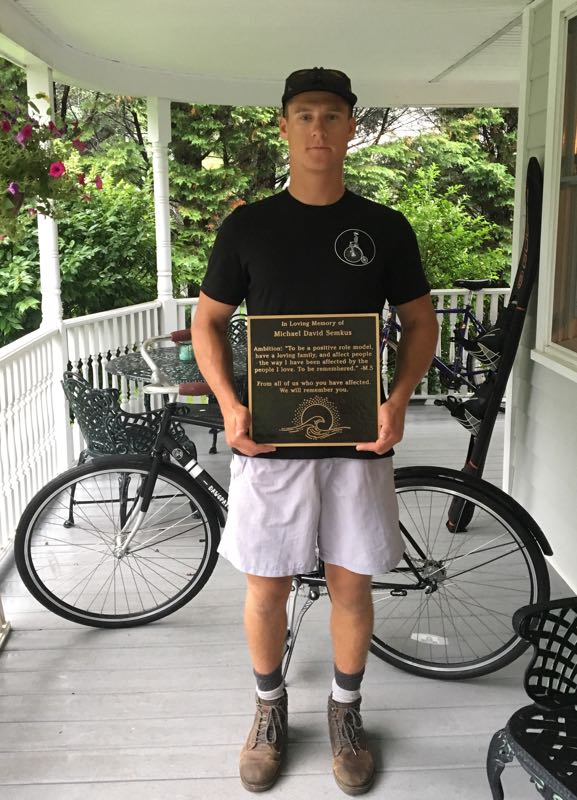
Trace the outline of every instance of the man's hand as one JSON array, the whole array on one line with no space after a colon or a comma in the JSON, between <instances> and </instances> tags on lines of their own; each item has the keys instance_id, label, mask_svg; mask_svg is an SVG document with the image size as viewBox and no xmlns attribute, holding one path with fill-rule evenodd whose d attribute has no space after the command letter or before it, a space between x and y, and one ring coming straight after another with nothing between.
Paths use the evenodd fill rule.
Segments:
<instances>
[{"instance_id":1,"label":"man's hand","mask_svg":"<svg viewBox=\"0 0 577 800\"><path fill-rule=\"evenodd\" d=\"M251 418L249 409L244 406L239 404L223 414L226 441L230 447L235 449L247 456L254 456L258 454L273 452L277 449L273 445L260 444L255 443L249 436Z\"/></svg>"},{"instance_id":2,"label":"man's hand","mask_svg":"<svg viewBox=\"0 0 577 800\"><path fill-rule=\"evenodd\" d=\"M378 418L379 428L379 434L378 438L375 442L363 443L356 446L356 451L369 451L382 455L403 439L406 405L397 405L389 400L380 406Z\"/></svg>"}]
</instances>

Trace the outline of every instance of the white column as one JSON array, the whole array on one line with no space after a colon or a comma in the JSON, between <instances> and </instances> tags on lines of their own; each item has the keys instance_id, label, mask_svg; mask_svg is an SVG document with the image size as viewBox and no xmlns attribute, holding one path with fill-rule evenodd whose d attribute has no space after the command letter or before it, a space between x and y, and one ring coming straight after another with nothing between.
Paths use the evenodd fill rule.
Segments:
<instances>
[{"instance_id":1,"label":"white column","mask_svg":"<svg viewBox=\"0 0 577 800\"><path fill-rule=\"evenodd\" d=\"M165 98L151 97L147 98L148 136L152 156L154 189L157 264L157 283L158 299L162 302L163 312L163 331L167 332L176 328L176 303L173 297L169 197L168 154L168 145L171 140L171 101Z\"/></svg>"},{"instance_id":2,"label":"white column","mask_svg":"<svg viewBox=\"0 0 577 800\"><path fill-rule=\"evenodd\" d=\"M60 270L58 246L58 232L57 223L50 217L38 215L38 230L40 265L40 278L42 298L42 327L58 327L62 319L62 310L60 280ZM27 90L30 97L38 107L39 113L30 107L29 114L35 116L42 122L47 122L52 118L54 105L52 69L44 64L37 64L27 66ZM37 93L43 93L48 99L35 98Z\"/></svg>"},{"instance_id":3,"label":"white column","mask_svg":"<svg viewBox=\"0 0 577 800\"><path fill-rule=\"evenodd\" d=\"M73 462L73 451L72 430L68 420L68 410L63 395L60 380L68 365L68 352L66 334L63 324L58 237L58 226L53 218L38 214L38 230L42 317L41 328L59 329L60 336L55 338L53 353L55 372L52 385L52 398L55 410L55 426L57 446L57 465L59 472L67 469ZM29 113L45 123L52 119L54 110L53 77L52 69L46 64L39 63L27 66L27 91L30 98L38 108L38 112L30 108ZM36 98L37 93L42 93L46 98Z\"/></svg>"}]
</instances>

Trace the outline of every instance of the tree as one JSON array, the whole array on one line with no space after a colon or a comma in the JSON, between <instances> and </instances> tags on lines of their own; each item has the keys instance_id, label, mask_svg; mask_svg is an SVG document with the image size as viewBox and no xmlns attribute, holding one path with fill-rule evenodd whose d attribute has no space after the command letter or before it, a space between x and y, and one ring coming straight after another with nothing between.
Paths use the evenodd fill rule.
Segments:
<instances>
[{"instance_id":1,"label":"tree","mask_svg":"<svg viewBox=\"0 0 577 800\"><path fill-rule=\"evenodd\" d=\"M500 276L505 266L501 251L494 249L486 250L484 246L494 238L496 226L483 217L472 215L467 207L469 197L463 193L463 186L456 185L446 188L439 186L440 168L434 164L427 167L418 167L411 182L407 184L399 199L396 207L406 215L414 228L419 244L424 269L432 288L444 288L453 286L456 278L495 278Z\"/></svg>"},{"instance_id":2,"label":"tree","mask_svg":"<svg viewBox=\"0 0 577 800\"><path fill-rule=\"evenodd\" d=\"M277 136L277 109L271 108L172 104L172 135L170 171L171 201L173 212L173 259L175 282L190 296L196 295L206 267L218 224L237 204L252 201L277 190L286 178L286 157L284 145Z\"/></svg>"},{"instance_id":3,"label":"tree","mask_svg":"<svg viewBox=\"0 0 577 800\"><path fill-rule=\"evenodd\" d=\"M364 148L350 155L347 166L347 186L374 199L402 209L418 231L421 248L430 254L427 262L440 264L441 256L446 266L442 271L431 267L431 279L438 287L451 285L455 277L477 277L490 276L508 279L510 268L511 237L514 190L514 144L515 116L508 109L465 109L445 113L438 110L432 117L439 127L414 136L393 140ZM464 223L468 232L483 233L472 247L466 245L467 259L460 258L458 248L451 247L449 240L463 243ZM427 218L438 221L430 229L425 241L423 237ZM433 241L429 234L434 229L444 233ZM430 249L434 243L440 258L432 258Z\"/></svg>"}]
</instances>

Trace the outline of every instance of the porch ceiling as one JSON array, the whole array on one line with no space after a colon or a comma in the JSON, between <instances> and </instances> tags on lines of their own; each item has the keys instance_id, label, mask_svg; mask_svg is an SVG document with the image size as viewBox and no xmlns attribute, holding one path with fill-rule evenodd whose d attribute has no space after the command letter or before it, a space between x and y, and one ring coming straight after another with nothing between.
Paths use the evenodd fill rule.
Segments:
<instances>
[{"instance_id":1,"label":"porch ceiling","mask_svg":"<svg viewBox=\"0 0 577 800\"><path fill-rule=\"evenodd\" d=\"M202 102L276 105L279 101L284 76L297 67L319 65L338 67L350 73L361 105L518 105L520 67L521 13L531 0L315 0L166 0L0 0L0 54L25 65L39 58L53 67L57 80L110 92Z\"/></svg>"}]
</instances>

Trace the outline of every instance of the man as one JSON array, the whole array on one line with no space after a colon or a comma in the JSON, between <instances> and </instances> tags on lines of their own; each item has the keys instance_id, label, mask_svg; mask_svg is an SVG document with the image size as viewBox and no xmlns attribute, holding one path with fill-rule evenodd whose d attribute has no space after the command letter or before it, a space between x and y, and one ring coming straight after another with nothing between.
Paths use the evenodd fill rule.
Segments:
<instances>
[{"instance_id":1,"label":"man","mask_svg":"<svg viewBox=\"0 0 577 800\"><path fill-rule=\"evenodd\" d=\"M287 695L280 671L287 625L286 606L293 574L314 568L316 544L323 559L332 602L331 623L335 673L328 705L329 730L333 751L333 773L340 788L349 795L368 791L374 779L374 763L366 744L360 713L360 688L372 630L371 575L389 571L403 556L392 471L391 448L402 439L406 407L413 390L430 364L437 339L437 326L413 231L402 214L346 191L342 171L348 144L356 129L352 111L356 102L348 76L337 70L317 68L295 71L286 80L279 135L289 143L290 187L277 195L236 209L220 226L192 325L193 346L200 369L216 396L224 418L226 439L235 452L231 465L230 510L219 552L246 574L245 629L257 686L257 713L240 759L240 777L247 790L262 791L271 788L279 774L287 742ZM387 299L396 306L403 330L394 389L380 408L378 440L353 447L278 448L253 442L249 436L250 413L235 391L226 334L227 322L243 298L249 314L380 313Z\"/></svg>"}]
</instances>

